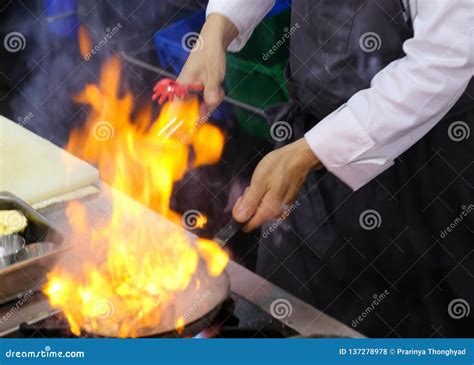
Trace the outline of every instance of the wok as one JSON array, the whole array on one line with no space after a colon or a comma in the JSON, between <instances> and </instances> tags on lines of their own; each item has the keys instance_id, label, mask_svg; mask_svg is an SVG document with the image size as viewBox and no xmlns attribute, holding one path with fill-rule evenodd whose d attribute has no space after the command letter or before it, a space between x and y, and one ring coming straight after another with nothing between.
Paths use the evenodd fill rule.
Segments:
<instances>
[{"instance_id":1,"label":"wok","mask_svg":"<svg viewBox=\"0 0 474 365\"><path fill-rule=\"evenodd\" d=\"M201 259L197 273L202 284L196 289L192 284L184 291L176 293L169 305L162 309L161 322L154 326L137 328L134 337L163 337L178 336L187 337L195 335L212 323L219 311L223 303L229 295L230 289L230 280L228 275L225 271L217 277L208 276L205 264ZM97 337L118 337L118 327L112 327L104 325L101 325L101 318L90 318L91 322L85 322L81 330L81 335ZM181 329L178 333L177 324L178 318L184 319ZM132 324L134 319L130 319ZM93 320L94 326L91 325Z\"/></svg>"},{"instance_id":2,"label":"wok","mask_svg":"<svg viewBox=\"0 0 474 365\"><path fill-rule=\"evenodd\" d=\"M201 284L198 289L192 285L182 292L176 292L175 296L170 304L164 309L160 323L155 326L138 328L136 333L136 337L144 337L193 336L209 326L213 321L217 315L224 301L228 298L230 291L230 279L226 271L217 277L213 277L208 274L205 262L201 259L195 274ZM102 337L118 337L117 328L111 328L104 325L100 326L100 319L94 318L94 326L90 323L84 323L82 330L83 334ZM233 220L232 220L220 230L213 239L223 247L227 244L231 237L235 235L243 225ZM182 323L182 331L177 332L176 325L178 318L184 319L184 323Z\"/></svg>"}]
</instances>

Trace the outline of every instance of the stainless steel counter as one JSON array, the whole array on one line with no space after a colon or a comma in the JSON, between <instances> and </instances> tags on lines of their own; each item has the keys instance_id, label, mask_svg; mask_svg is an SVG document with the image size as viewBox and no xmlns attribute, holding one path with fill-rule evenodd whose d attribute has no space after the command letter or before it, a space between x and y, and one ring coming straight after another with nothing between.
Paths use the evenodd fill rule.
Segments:
<instances>
[{"instance_id":1,"label":"stainless steel counter","mask_svg":"<svg viewBox=\"0 0 474 365\"><path fill-rule=\"evenodd\" d=\"M230 262L227 269L231 280L231 291L247 300L267 313L272 314L272 303L274 313L277 306L282 306L283 312L277 312L277 319L303 336L328 336L363 337L361 334L286 292L235 262ZM46 300L41 294L33 294L24 301L12 302L0 308L0 336L4 336L17 330L20 323L25 322L33 323L46 317L55 311L51 309ZM109 201L106 197L110 188L104 184L99 194L82 199L89 212L94 212L94 216L100 219L109 215L112 208ZM66 233L68 229L67 222L64 213L65 205L56 205L41 212L51 221ZM165 218L156 214L157 221Z\"/></svg>"}]
</instances>

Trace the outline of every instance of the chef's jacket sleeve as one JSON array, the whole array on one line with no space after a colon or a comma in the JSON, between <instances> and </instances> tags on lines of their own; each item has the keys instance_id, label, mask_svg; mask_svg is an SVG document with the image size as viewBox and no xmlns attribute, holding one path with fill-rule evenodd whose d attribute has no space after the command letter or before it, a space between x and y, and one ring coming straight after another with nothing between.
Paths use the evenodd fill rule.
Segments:
<instances>
[{"instance_id":1,"label":"chef's jacket sleeve","mask_svg":"<svg viewBox=\"0 0 474 365\"><path fill-rule=\"evenodd\" d=\"M356 93L347 103L328 116L306 133L305 138L313 151L327 169L347 184L352 190L357 190L394 164L394 160L424 136L446 115L463 93L474 74L474 0L417 0L416 5L416 15L413 21L414 37L407 40L403 47L406 56L389 64L374 77L369 88Z\"/></svg>"},{"instance_id":2,"label":"chef's jacket sleeve","mask_svg":"<svg viewBox=\"0 0 474 365\"><path fill-rule=\"evenodd\" d=\"M228 50L232 52L238 52L243 48L253 32L255 28L262 20L275 4L275 0L210 0L207 7L206 16L215 13L221 14L229 19L234 24L238 31L238 35L229 46Z\"/></svg>"}]
</instances>

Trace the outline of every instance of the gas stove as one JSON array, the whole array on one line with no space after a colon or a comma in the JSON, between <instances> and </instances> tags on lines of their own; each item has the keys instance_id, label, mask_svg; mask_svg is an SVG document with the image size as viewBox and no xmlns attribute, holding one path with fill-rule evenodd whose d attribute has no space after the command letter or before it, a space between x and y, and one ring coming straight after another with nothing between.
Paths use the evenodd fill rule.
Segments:
<instances>
[{"instance_id":1,"label":"gas stove","mask_svg":"<svg viewBox=\"0 0 474 365\"><path fill-rule=\"evenodd\" d=\"M198 337L237 337L241 338L254 337L268 337L272 338L298 336L325 337L365 337L356 331L283 290L234 261L229 261L226 270L230 279L230 296L219 309L217 315L211 323L207 323L207 328L202 328L192 334ZM0 306L0 337L73 337L69 330L66 322L61 314L51 308L47 300L40 292L41 283L37 283L38 292ZM83 201L89 211L101 217L111 209L110 203L107 198L108 192L108 185L102 185L99 194L88 198ZM58 205L42 211L43 215L52 223L62 230L67 232L67 220L65 216L65 205ZM285 313L272 313L272 308L279 303L283 303L291 309Z\"/></svg>"},{"instance_id":2,"label":"gas stove","mask_svg":"<svg viewBox=\"0 0 474 365\"><path fill-rule=\"evenodd\" d=\"M219 310L214 320L210 323L208 323L196 333L191 336L186 334L181 336L176 333L171 333L158 336L162 338L190 337L203 338L285 338L299 335L299 333L284 324L253 304L236 294L232 293ZM17 329L9 334L8 337L19 338L77 338L69 329L69 326L62 313L52 313L51 315L43 319L37 321L20 323ZM83 332L80 337L98 337Z\"/></svg>"}]
</instances>

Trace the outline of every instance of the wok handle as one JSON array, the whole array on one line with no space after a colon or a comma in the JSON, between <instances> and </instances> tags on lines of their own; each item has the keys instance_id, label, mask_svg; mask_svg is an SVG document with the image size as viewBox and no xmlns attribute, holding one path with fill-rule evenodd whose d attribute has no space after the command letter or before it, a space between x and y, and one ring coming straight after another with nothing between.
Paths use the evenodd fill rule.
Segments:
<instances>
[{"instance_id":1,"label":"wok handle","mask_svg":"<svg viewBox=\"0 0 474 365\"><path fill-rule=\"evenodd\" d=\"M214 237L213 240L219 244L222 247L226 246L228 242L236 233L240 231L245 224L246 223L240 223L235 220L236 219L231 219L224 227L220 229Z\"/></svg>"}]
</instances>

